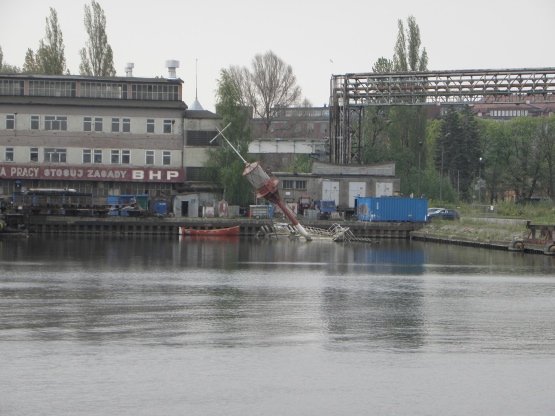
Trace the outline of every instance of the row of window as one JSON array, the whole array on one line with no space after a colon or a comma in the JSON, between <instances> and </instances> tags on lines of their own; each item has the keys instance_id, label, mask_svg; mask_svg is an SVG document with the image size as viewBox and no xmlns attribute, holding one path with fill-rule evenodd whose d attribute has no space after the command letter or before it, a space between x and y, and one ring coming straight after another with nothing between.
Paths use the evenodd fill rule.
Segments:
<instances>
[{"instance_id":1,"label":"row of window","mask_svg":"<svg viewBox=\"0 0 555 416\"><path fill-rule=\"evenodd\" d=\"M73 81L37 80L30 80L28 96L63 97L104 98L111 99L128 99L128 84L124 83L105 82ZM139 84L133 83L131 86L131 99L140 100L151 100L174 101L180 100L179 93L179 85L171 84ZM24 80L0 79L0 95L24 96ZM79 84L79 94L77 94L77 84Z\"/></svg>"},{"instance_id":2,"label":"row of window","mask_svg":"<svg viewBox=\"0 0 555 416\"><path fill-rule=\"evenodd\" d=\"M291 190L295 189L300 190L306 190L307 182L306 180L283 180L282 185L283 183L283 189L286 190Z\"/></svg>"},{"instance_id":3,"label":"row of window","mask_svg":"<svg viewBox=\"0 0 555 416\"><path fill-rule=\"evenodd\" d=\"M491 117L511 117L528 116L528 110L524 110L520 109L518 110L490 110L489 114L490 114Z\"/></svg>"},{"instance_id":4,"label":"row of window","mask_svg":"<svg viewBox=\"0 0 555 416\"><path fill-rule=\"evenodd\" d=\"M43 148L43 161L46 163L67 163L67 149L63 148ZM104 158L105 152L101 149L82 149L82 163L87 164L99 164L106 163ZM124 149L111 149L109 154L110 156L109 163L114 164L130 164L131 158L131 154L130 150ZM5 147L4 159L7 163L15 161L15 151L13 147ZM144 161L145 165L155 165L155 150L146 150ZM33 147L29 149L29 161L34 162L39 162L39 148ZM172 160L171 155L171 151L162 151L162 165L171 165Z\"/></svg>"},{"instance_id":5,"label":"row of window","mask_svg":"<svg viewBox=\"0 0 555 416\"><path fill-rule=\"evenodd\" d=\"M43 116L43 130L50 130L67 131L68 116ZM83 119L83 131L88 132L102 132L104 129L104 119L100 117L85 116ZM131 130L131 118L111 118L111 132L120 132L129 133ZM6 130L16 130L16 121L15 114L6 114L5 124ZM171 134L174 131L175 119L165 119L163 122L163 133ZM30 124L31 130L40 130L40 115L30 115ZM155 133L156 119L146 119L146 133Z\"/></svg>"}]
</instances>

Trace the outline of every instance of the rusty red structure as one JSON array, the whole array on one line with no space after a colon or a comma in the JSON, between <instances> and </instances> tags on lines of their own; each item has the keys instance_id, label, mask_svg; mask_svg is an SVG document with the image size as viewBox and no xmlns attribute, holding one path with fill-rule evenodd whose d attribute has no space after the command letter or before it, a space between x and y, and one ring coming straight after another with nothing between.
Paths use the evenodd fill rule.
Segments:
<instances>
[{"instance_id":1,"label":"rusty red structure","mask_svg":"<svg viewBox=\"0 0 555 416\"><path fill-rule=\"evenodd\" d=\"M285 204L278 191L279 180L275 177L269 175L263 168L259 162L248 163L223 134L224 130L230 126L229 122L211 141L211 142L221 135L228 144L245 164L245 168L242 174L249 182L256 191L258 198L263 198L279 207L294 227L307 241L311 241L312 237L300 223L297 218L294 212Z\"/></svg>"}]
</instances>

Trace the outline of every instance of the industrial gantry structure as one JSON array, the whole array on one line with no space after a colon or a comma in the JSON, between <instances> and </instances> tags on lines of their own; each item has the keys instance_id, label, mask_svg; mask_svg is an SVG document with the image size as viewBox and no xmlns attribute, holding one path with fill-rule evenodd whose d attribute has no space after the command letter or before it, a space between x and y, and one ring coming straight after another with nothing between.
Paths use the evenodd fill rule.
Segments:
<instances>
[{"instance_id":1,"label":"industrial gantry structure","mask_svg":"<svg viewBox=\"0 0 555 416\"><path fill-rule=\"evenodd\" d=\"M330 83L330 162L337 164L361 163L362 124L365 108L372 106L397 106L493 103L505 104L528 103L555 103L555 68L540 68L538 69L463 70L424 72L382 73L351 73L343 75L332 75Z\"/></svg>"}]
</instances>

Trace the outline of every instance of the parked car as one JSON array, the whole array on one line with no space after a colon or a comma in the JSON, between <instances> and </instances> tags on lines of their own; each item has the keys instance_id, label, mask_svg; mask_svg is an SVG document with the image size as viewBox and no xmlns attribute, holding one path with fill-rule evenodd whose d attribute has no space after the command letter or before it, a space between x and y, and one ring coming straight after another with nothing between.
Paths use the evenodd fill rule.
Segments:
<instances>
[{"instance_id":1,"label":"parked car","mask_svg":"<svg viewBox=\"0 0 555 416\"><path fill-rule=\"evenodd\" d=\"M453 209L439 208L428 208L427 219L429 221L435 219L455 220L459 220L460 216L458 212Z\"/></svg>"}]
</instances>

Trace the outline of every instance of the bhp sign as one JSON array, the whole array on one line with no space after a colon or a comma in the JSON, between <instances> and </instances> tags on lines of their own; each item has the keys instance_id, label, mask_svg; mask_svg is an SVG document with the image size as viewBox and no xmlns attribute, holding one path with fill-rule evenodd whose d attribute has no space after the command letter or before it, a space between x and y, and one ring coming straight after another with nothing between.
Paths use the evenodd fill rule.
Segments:
<instances>
[{"instance_id":1,"label":"bhp sign","mask_svg":"<svg viewBox=\"0 0 555 416\"><path fill-rule=\"evenodd\" d=\"M0 179L45 179L68 180L112 181L137 182L182 182L184 179L184 169L150 168L101 168L74 166L44 166L24 165L0 164Z\"/></svg>"}]
</instances>

